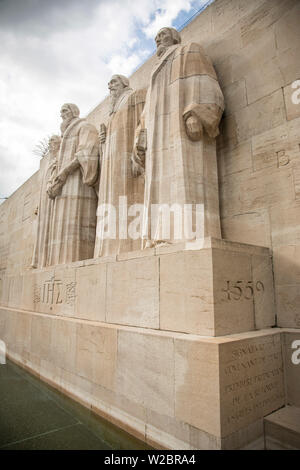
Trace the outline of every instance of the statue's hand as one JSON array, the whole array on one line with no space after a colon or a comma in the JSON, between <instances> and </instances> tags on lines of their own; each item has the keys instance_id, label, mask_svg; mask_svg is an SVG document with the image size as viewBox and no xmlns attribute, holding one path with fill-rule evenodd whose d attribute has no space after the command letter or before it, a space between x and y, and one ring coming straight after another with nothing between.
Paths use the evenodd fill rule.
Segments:
<instances>
[{"instance_id":1,"label":"statue's hand","mask_svg":"<svg viewBox=\"0 0 300 470\"><path fill-rule=\"evenodd\" d=\"M63 184L57 176L54 180L53 184L47 189L47 193L49 197L49 198L53 199L60 194Z\"/></svg>"},{"instance_id":2,"label":"statue's hand","mask_svg":"<svg viewBox=\"0 0 300 470\"><path fill-rule=\"evenodd\" d=\"M139 176L140 176L140 169L137 164L133 161L132 162L132 176L135 178Z\"/></svg>"},{"instance_id":3,"label":"statue's hand","mask_svg":"<svg viewBox=\"0 0 300 470\"><path fill-rule=\"evenodd\" d=\"M53 195L52 186L53 185L49 186L48 187L46 191L48 195L48 196L50 199L54 199L55 196Z\"/></svg>"},{"instance_id":4,"label":"statue's hand","mask_svg":"<svg viewBox=\"0 0 300 470\"><path fill-rule=\"evenodd\" d=\"M58 183L64 184L67 178L67 173L64 169L60 171L57 175L54 180L54 185Z\"/></svg>"},{"instance_id":5,"label":"statue's hand","mask_svg":"<svg viewBox=\"0 0 300 470\"><path fill-rule=\"evenodd\" d=\"M185 120L186 131L189 138L193 141L197 141L201 140L203 133L203 128L201 123L198 118L194 115L189 115Z\"/></svg>"},{"instance_id":6,"label":"statue's hand","mask_svg":"<svg viewBox=\"0 0 300 470\"><path fill-rule=\"evenodd\" d=\"M145 151L137 150L136 150L132 156L131 159L132 174L134 178L144 174L144 170L145 166L144 167L145 155Z\"/></svg>"},{"instance_id":7,"label":"statue's hand","mask_svg":"<svg viewBox=\"0 0 300 470\"><path fill-rule=\"evenodd\" d=\"M137 177L144 174L145 166L145 158L147 146L147 129L140 129L137 131L132 157L131 155L132 169L132 176Z\"/></svg>"}]
</instances>

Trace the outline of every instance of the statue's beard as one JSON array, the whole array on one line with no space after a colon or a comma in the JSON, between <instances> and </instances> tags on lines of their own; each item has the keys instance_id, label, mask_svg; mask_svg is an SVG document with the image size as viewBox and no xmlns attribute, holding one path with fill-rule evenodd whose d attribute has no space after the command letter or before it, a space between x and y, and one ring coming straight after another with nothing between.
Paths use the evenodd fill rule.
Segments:
<instances>
[{"instance_id":1,"label":"statue's beard","mask_svg":"<svg viewBox=\"0 0 300 470\"><path fill-rule=\"evenodd\" d=\"M115 106L120 96L123 92L125 90L111 90L110 93L109 109L109 113L112 114L114 111Z\"/></svg>"},{"instance_id":2,"label":"statue's beard","mask_svg":"<svg viewBox=\"0 0 300 470\"><path fill-rule=\"evenodd\" d=\"M63 135L70 123L73 119L73 117L64 119L63 120L60 126L61 132L62 136Z\"/></svg>"},{"instance_id":3,"label":"statue's beard","mask_svg":"<svg viewBox=\"0 0 300 470\"><path fill-rule=\"evenodd\" d=\"M157 51L156 53L158 57L161 57L166 51L168 47L164 45L160 45L157 47Z\"/></svg>"},{"instance_id":4,"label":"statue's beard","mask_svg":"<svg viewBox=\"0 0 300 470\"><path fill-rule=\"evenodd\" d=\"M59 150L59 146L53 148L49 148L49 154L50 160L55 159L56 155L57 155Z\"/></svg>"}]
</instances>

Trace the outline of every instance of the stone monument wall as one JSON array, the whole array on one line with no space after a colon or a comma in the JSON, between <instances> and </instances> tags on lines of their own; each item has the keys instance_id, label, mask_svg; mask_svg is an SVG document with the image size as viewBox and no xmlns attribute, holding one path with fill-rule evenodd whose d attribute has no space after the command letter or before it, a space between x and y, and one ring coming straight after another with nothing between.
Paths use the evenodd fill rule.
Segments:
<instances>
[{"instance_id":1,"label":"stone monument wall","mask_svg":"<svg viewBox=\"0 0 300 470\"><path fill-rule=\"evenodd\" d=\"M217 0L182 30L182 42L195 41L201 43L214 63L226 102L226 110L222 120L221 134L218 140L218 152L222 237L228 240L270 247L273 251L276 301L279 326L300 328L299 304L300 276L300 234L299 230L300 210L300 105L292 104L292 83L300 78L300 32L299 28L300 4L295 0ZM38 204L39 176L37 172L0 207L0 274L18 274L30 266L36 221L35 208ZM154 60L152 57L132 75L130 81L133 88L147 87ZM100 123L107 120L108 110L107 98L89 114L88 118L98 129Z\"/></svg>"},{"instance_id":2,"label":"stone monument wall","mask_svg":"<svg viewBox=\"0 0 300 470\"><path fill-rule=\"evenodd\" d=\"M40 188L39 185L39 172L37 172L30 178L0 206L0 280L5 275L9 275L20 274L30 267L33 252L36 222L37 218L35 212L38 205ZM0 290L1 288L1 280L0 282Z\"/></svg>"},{"instance_id":3,"label":"stone monument wall","mask_svg":"<svg viewBox=\"0 0 300 470\"><path fill-rule=\"evenodd\" d=\"M208 237L195 242L163 246L38 269L30 269L36 230L41 171L36 173L0 207L0 336L6 344L9 357L92 409L154 446L174 449L263 447L263 418L286 404L299 406L299 365L291 361L294 340L299 340L299 317L300 249L299 225L300 131L300 105L292 104L292 83L300 78L300 64L298 60L300 5L298 0L217 0L182 31L182 40L201 42L214 64L227 103L217 144L218 152L222 230L223 240ZM154 57L132 75L131 87L140 88L147 86ZM97 128L108 118L108 101L104 100L87 117ZM274 259L275 298L271 256L273 252Z\"/></svg>"}]
</instances>

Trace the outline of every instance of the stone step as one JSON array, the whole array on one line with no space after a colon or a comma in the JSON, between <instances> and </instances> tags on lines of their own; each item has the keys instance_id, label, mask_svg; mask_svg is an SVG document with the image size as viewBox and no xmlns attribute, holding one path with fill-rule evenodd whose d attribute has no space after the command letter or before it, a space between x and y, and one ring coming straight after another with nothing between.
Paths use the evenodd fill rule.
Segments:
<instances>
[{"instance_id":1,"label":"stone step","mask_svg":"<svg viewBox=\"0 0 300 470\"><path fill-rule=\"evenodd\" d=\"M300 408L293 406L286 406L264 418L265 446L266 450L300 450Z\"/></svg>"}]
</instances>

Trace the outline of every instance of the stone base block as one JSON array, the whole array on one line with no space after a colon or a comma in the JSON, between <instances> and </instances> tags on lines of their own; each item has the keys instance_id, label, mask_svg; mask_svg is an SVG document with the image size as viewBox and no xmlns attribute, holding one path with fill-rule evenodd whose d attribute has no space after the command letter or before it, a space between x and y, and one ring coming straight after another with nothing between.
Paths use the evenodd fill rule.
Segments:
<instances>
[{"instance_id":1,"label":"stone base block","mask_svg":"<svg viewBox=\"0 0 300 470\"><path fill-rule=\"evenodd\" d=\"M265 448L268 450L300 450L300 408L292 406L287 406L266 417L264 421L265 437Z\"/></svg>"},{"instance_id":2,"label":"stone base block","mask_svg":"<svg viewBox=\"0 0 300 470\"><path fill-rule=\"evenodd\" d=\"M258 445L263 435L263 417L285 405L283 371L282 332L279 328L215 338L124 326L18 310L0 308L0 338L5 342L9 356L20 364L27 367L40 377L133 434L157 448L184 449L233 449Z\"/></svg>"},{"instance_id":3,"label":"stone base block","mask_svg":"<svg viewBox=\"0 0 300 470\"><path fill-rule=\"evenodd\" d=\"M208 238L197 242L168 246L123 254L116 258L102 258L39 270L32 270L16 277L7 277L3 279L1 305L7 307L107 323L210 336L218 336L272 327L275 323L274 292L271 259L269 249L261 247Z\"/></svg>"}]
</instances>

